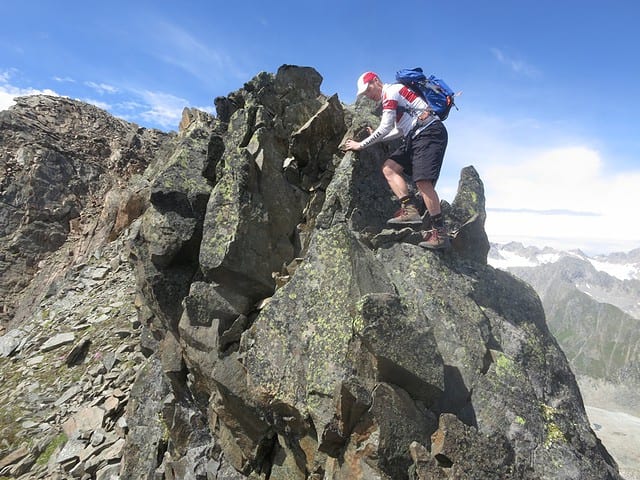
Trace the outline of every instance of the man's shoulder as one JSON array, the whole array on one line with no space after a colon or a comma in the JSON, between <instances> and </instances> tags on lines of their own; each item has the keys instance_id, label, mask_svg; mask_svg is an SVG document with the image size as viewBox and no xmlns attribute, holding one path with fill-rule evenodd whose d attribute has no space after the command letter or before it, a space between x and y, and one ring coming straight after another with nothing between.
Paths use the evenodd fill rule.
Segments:
<instances>
[{"instance_id":1,"label":"man's shoulder","mask_svg":"<svg viewBox=\"0 0 640 480\"><path fill-rule=\"evenodd\" d=\"M397 100L401 100L401 99L410 103L414 101L415 99L420 97L419 94L409 87L401 83L394 83L389 85L385 92L388 98L393 98Z\"/></svg>"},{"instance_id":2,"label":"man's shoulder","mask_svg":"<svg viewBox=\"0 0 640 480\"><path fill-rule=\"evenodd\" d=\"M400 92L403 86L402 84L395 83L393 84L385 84L383 91L383 102L386 100L398 102L403 98Z\"/></svg>"},{"instance_id":3,"label":"man's shoulder","mask_svg":"<svg viewBox=\"0 0 640 480\"><path fill-rule=\"evenodd\" d=\"M390 83L392 84L387 84L386 87L385 91L389 93L390 94L394 94L399 95L400 90L404 87L404 85L400 83Z\"/></svg>"}]
</instances>

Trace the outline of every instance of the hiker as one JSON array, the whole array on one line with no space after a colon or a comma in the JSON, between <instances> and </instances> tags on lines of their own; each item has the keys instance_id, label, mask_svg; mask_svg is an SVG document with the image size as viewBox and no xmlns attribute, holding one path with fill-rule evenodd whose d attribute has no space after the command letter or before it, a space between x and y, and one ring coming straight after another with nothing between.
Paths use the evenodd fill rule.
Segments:
<instances>
[{"instance_id":1,"label":"hiker","mask_svg":"<svg viewBox=\"0 0 640 480\"><path fill-rule=\"evenodd\" d=\"M419 95L401 83L383 84L378 75L372 72L365 72L357 80L357 96L364 95L373 100L382 102L382 115L380 124L369 136L360 142L350 139L345 144L345 150L359 151L381 141L388 141L404 136L404 142L383 164L382 171L391 189L401 203L401 207L387 223L394 225L422 225L422 218L410 195L404 174L411 175L424 202L431 219L431 228L424 233L424 241L419 246L432 249L446 248L449 243L440 206L440 199L435 189L435 185L439 177L448 139L447 130L439 117L430 110L428 105Z\"/></svg>"}]
</instances>

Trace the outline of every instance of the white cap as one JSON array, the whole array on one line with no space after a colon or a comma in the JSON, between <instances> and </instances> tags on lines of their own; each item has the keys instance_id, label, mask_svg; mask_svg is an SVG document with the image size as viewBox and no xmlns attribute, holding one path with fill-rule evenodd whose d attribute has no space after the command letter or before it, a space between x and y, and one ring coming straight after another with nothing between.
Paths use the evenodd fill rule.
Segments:
<instances>
[{"instance_id":1,"label":"white cap","mask_svg":"<svg viewBox=\"0 0 640 480\"><path fill-rule=\"evenodd\" d=\"M379 76L375 73L369 71L364 73L358 78L357 85L357 96L362 95L366 90L370 82L372 81Z\"/></svg>"}]
</instances>

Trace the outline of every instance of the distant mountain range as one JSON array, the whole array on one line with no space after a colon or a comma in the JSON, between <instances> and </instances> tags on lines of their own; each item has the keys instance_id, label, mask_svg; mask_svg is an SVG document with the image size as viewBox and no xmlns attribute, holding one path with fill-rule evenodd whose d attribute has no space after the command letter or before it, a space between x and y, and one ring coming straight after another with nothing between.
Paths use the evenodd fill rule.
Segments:
<instances>
[{"instance_id":1,"label":"distant mountain range","mask_svg":"<svg viewBox=\"0 0 640 480\"><path fill-rule=\"evenodd\" d=\"M528 283L536 290L542 301L550 329L566 354L576 375L626 385L640 385L640 248L629 252L591 257L578 250L560 251L550 248L526 247L519 243L491 244L488 261L494 267L508 271Z\"/></svg>"}]
</instances>

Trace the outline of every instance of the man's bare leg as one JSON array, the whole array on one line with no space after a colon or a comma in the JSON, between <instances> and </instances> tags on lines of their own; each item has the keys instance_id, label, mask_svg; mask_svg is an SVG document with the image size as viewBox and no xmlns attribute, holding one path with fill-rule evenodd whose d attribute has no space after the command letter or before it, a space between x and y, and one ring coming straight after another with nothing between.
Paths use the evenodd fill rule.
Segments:
<instances>
[{"instance_id":1,"label":"man's bare leg","mask_svg":"<svg viewBox=\"0 0 640 480\"><path fill-rule=\"evenodd\" d=\"M382 171L385 178L391 189L398 199L401 199L408 196L408 187L403 175L403 167L393 160L387 159L383 165Z\"/></svg>"},{"instance_id":2,"label":"man's bare leg","mask_svg":"<svg viewBox=\"0 0 640 480\"><path fill-rule=\"evenodd\" d=\"M416 182L416 186L420 192L423 199L426 207L429 213L432 218L441 213L440 200L432 182L428 180L421 180Z\"/></svg>"}]
</instances>

